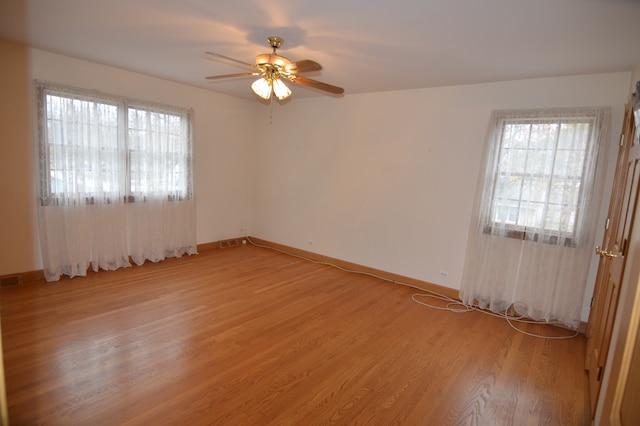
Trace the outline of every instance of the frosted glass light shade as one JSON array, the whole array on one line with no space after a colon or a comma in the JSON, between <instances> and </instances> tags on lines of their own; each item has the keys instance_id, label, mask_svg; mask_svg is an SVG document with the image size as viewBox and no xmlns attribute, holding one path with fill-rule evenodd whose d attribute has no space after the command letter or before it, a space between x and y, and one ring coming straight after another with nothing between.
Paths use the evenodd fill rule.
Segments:
<instances>
[{"instance_id":1,"label":"frosted glass light shade","mask_svg":"<svg viewBox=\"0 0 640 426\"><path fill-rule=\"evenodd\" d=\"M272 86L268 80L261 78L252 83L251 87L255 94L266 100L270 98L272 90Z\"/></svg>"},{"instance_id":2,"label":"frosted glass light shade","mask_svg":"<svg viewBox=\"0 0 640 426\"><path fill-rule=\"evenodd\" d=\"M273 91L276 97L280 100L286 99L286 98L290 96L292 92L291 91L280 79L277 79L272 82L273 87Z\"/></svg>"}]
</instances>

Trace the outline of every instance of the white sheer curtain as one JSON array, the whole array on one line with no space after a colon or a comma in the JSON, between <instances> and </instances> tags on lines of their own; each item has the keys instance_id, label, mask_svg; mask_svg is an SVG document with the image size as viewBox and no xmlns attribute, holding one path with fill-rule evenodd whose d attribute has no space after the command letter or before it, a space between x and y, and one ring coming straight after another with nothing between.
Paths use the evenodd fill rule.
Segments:
<instances>
[{"instance_id":1,"label":"white sheer curtain","mask_svg":"<svg viewBox=\"0 0 640 426\"><path fill-rule=\"evenodd\" d=\"M492 114L472 217L460 296L464 303L501 313L513 306L519 314L538 320L558 322L575 329L579 326L582 304L589 266L593 256L596 221L600 208L605 170L610 116L609 108L578 108L528 111L497 111Z\"/></svg>"},{"instance_id":2,"label":"white sheer curtain","mask_svg":"<svg viewBox=\"0 0 640 426\"><path fill-rule=\"evenodd\" d=\"M135 201L128 204L129 246L132 259L136 264L142 264L145 260L158 261L168 257L178 257L184 254L196 254L195 215L195 207L191 187L191 125L188 111L175 110L170 112L159 112L139 104L128 108L128 129L129 161L131 173L131 197ZM186 135L189 143L183 143Z\"/></svg>"},{"instance_id":3,"label":"white sheer curtain","mask_svg":"<svg viewBox=\"0 0 640 426\"><path fill-rule=\"evenodd\" d=\"M195 234L195 208L191 188L191 111L132 102L104 94L36 81L38 111L39 159L39 187L40 199L38 211L41 247L45 277L49 281L59 280L60 275L83 276L89 268L109 270L130 266L129 256L139 265L146 260L157 261L169 256L196 253Z\"/></svg>"}]
</instances>

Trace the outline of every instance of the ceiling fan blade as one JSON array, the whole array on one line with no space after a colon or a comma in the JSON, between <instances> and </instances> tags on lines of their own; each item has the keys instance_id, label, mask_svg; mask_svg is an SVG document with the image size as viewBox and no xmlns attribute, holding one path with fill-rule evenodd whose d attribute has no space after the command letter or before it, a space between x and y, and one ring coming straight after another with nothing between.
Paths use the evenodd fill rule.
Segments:
<instances>
[{"instance_id":1,"label":"ceiling fan blade","mask_svg":"<svg viewBox=\"0 0 640 426\"><path fill-rule=\"evenodd\" d=\"M293 73L293 74L298 73L310 72L314 71L318 71L322 69L322 66L318 63L314 61L310 60L302 60L290 64L286 66L287 71Z\"/></svg>"},{"instance_id":2,"label":"ceiling fan blade","mask_svg":"<svg viewBox=\"0 0 640 426\"><path fill-rule=\"evenodd\" d=\"M241 65L244 67L255 68L255 65L239 60L229 57L213 52L210 52L206 51L205 54L213 58L221 58L230 61L234 62L237 65Z\"/></svg>"},{"instance_id":3,"label":"ceiling fan blade","mask_svg":"<svg viewBox=\"0 0 640 426\"><path fill-rule=\"evenodd\" d=\"M334 94L343 94L345 89L332 85L315 80L305 77L296 75L290 80L295 83L308 86Z\"/></svg>"},{"instance_id":4,"label":"ceiling fan blade","mask_svg":"<svg viewBox=\"0 0 640 426\"><path fill-rule=\"evenodd\" d=\"M245 73L228 74L222 75L210 76L204 77L208 80L213 80L231 78L238 77L251 76L255 76L260 75L260 73L254 72L249 72Z\"/></svg>"}]
</instances>

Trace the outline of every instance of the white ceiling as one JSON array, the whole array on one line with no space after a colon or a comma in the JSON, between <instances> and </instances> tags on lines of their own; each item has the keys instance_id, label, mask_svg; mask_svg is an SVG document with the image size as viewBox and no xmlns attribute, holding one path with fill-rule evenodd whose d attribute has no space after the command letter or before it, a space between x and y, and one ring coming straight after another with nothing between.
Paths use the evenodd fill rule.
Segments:
<instances>
[{"instance_id":1,"label":"white ceiling","mask_svg":"<svg viewBox=\"0 0 640 426\"><path fill-rule=\"evenodd\" d=\"M640 0L263 0L99 0L0 0L0 38L27 44L36 48L110 65L247 99L257 99L250 90L251 77L207 82L204 76L243 72L242 68L225 61L207 59L204 51L211 51L252 63L256 54L270 52L266 38L273 34L285 39L279 53L294 61L311 58L323 65L324 70L304 75L345 89L345 95L351 94L555 76L630 71L640 62ZM294 97L321 96L319 92L305 87L294 87Z\"/></svg>"}]
</instances>

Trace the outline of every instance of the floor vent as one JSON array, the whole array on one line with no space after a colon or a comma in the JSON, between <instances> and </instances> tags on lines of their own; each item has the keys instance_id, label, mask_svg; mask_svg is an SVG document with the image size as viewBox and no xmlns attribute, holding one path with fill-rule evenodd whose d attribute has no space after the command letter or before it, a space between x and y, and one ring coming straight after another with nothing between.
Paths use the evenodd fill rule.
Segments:
<instances>
[{"instance_id":1,"label":"floor vent","mask_svg":"<svg viewBox=\"0 0 640 426\"><path fill-rule=\"evenodd\" d=\"M18 274L16 275L12 275L4 276L0 277L0 286L4 287L5 286L17 285L22 283L22 276Z\"/></svg>"},{"instance_id":2,"label":"floor vent","mask_svg":"<svg viewBox=\"0 0 640 426\"><path fill-rule=\"evenodd\" d=\"M241 244L239 239L230 239L229 240L225 240L219 241L219 247L222 248L226 248L231 247L238 246Z\"/></svg>"}]
</instances>

